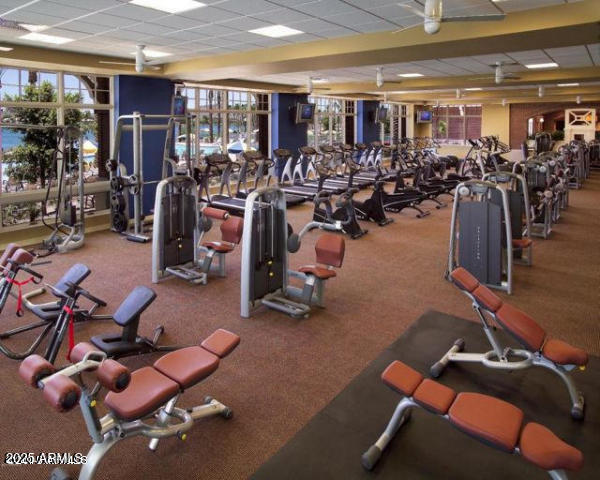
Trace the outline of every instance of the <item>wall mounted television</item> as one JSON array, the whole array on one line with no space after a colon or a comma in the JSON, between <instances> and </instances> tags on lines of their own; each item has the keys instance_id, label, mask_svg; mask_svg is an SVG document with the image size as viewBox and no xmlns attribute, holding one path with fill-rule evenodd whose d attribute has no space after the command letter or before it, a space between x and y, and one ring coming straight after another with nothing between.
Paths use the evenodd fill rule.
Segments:
<instances>
[{"instance_id":1,"label":"wall mounted television","mask_svg":"<svg viewBox=\"0 0 600 480\"><path fill-rule=\"evenodd\" d=\"M433 112L429 110L422 110L417 112L417 123L431 123L432 121L433 116Z\"/></svg>"},{"instance_id":2,"label":"wall mounted television","mask_svg":"<svg viewBox=\"0 0 600 480\"><path fill-rule=\"evenodd\" d=\"M314 123L315 107L315 103L298 103L296 106L296 123Z\"/></svg>"}]
</instances>

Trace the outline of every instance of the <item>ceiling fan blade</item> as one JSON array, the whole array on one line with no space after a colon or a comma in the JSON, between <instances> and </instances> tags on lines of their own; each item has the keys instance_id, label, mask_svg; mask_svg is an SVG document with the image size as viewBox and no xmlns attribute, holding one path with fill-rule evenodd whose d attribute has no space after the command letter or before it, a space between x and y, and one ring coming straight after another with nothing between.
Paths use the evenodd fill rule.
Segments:
<instances>
[{"instance_id":1,"label":"ceiling fan blade","mask_svg":"<svg viewBox=\"0 0 600 480\"><path fill-rule=\"evenodd\" d=\"M133 62L125 62L109 61L99 60L99 63L104 64L120 65L135 66L135 63Z\"/></svg>"},{"instance_id":2,"label":"ceiling fan blade","mask_svg":"<svg viewBox=\"0 0 600 480\"><path fill-rule=\"evenodd\" d=\"M400 28L400 29L391 32L394 34L396 34L407 30L412 29L416 27L420 27L423 25L420 23L418 24L409 26Z\"/></svg>"},{"instance_id":3,"label":"ceiling fan blade","mask_svg":"<svg viewBox=\"0 0 600 480\"><path fill-rule=\"evenodd\" d=\"M134 67L136 66L135 62L127 62L109 61L99 60L100 65L101 64L114 65L121 65ZM153 70L158 71L162 69L162 67L153 65L145 62L144 67L145 68Z\"/></svg>"},{"instance_id":4,"label":"ceiling fan blade","mask_svg":"<svg viewBox=\"0 0 600 480\"><path fill-rule=\"evenodd\" d=\"M494 64L488 64L489 67L494 68L495 68L499 66L503 67L506 66L512 66L521 65L517 62L509 62L499 61L498 63Z\"/></svg>"},{"instance_id":5,"label":"ceiling fan blade","mask_svg":"<svg viewBox=\"0 0 600 480\"><path fill-rule=\"evenodd\" d=\"M415 7L411 5L398 3L398 6L407 10L408 10L415 15L416 15L422 18L426 18L426 16L424 12Z\"/></svg>"},{"instance_id":6,"label":"ceiling fan blade","mask_svg":"<svg viewBox=\"0 0 600 480\"><path fill-rule=\"evenodd\" d=\"M505 19L506 15L504 14L491 14L487 15L477 15L455 16L441 17L441 22L453 22L476 21L500 21Z\"/></svg>"}]
</instances>

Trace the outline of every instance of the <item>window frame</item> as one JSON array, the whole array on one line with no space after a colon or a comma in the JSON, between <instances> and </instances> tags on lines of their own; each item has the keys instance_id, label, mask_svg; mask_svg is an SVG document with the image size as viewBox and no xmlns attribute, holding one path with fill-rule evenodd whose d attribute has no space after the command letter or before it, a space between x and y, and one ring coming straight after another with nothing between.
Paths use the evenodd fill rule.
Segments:
<instances>
[{"instance_id":1,"label":"window frame","mask_svg":"<svg viewBox=\"0 0 600 480\"><path fill-rule=\"evenodd\" d=\"M269 152L271 148L271 133L272 97L270 92L264 91L224 88L183 84L183 86L176 86L176 90L180 90L182 95L186 95L191 91L195 92L193 102L188 102L188 112L194 114L199 118L203 116L218 115L221 121L223 133L220 144L222 152L227 152L227 146L230 142L229 122L231 114L241 114L245 116L246 130L247 137L253 133L253 115L268 115L269 133ZM241 109L230 108L229 104L231 95L235 100L236 96L241 98L246 95L245 108ZM202 103L208 96L209 91L217 92L221 99L215 103L222 108L213 104L207 108L207 104ZM200 152L200 135L196 134L194 152ZM261 105L257 95L266 95L266 109ZM194 131L198 132L199 125L197 121ZM247 141L246 146L250 147ZM206 91L206 95L201 94Z\"/></svg>"},{"instance_id":2,"label":"window frame","mask_svg":"<svg viewBox=\"0 0 600 480\"><path fill-rule=\"evenodd\" d=\"M315 113L315 120L313 124L313 137L311 146L315 147L319 147L320 129L323 118L328 117L329 132L327 145L339 142L339 138L334 137L334 131L331 127L335 123L341 131L341 143L346 143L346 130L345 126L347 117L353 117L354 130L356 135L356 119L357 115L356 100L343 97L334 97L310 95L307 102L316 104ZM326 107L324 110L320 111L319 107ZM309 142L307 137L307 144Z\"/></svg>"},{"instance_id":3,"label":"window frame","mask_svg":"<svg viewBox=\"0 0 600 480\"><path fill-rule=\"evenodd\" d=\"M441 104L433 106L433 117L438 120L432 122L432 137L438 142L443 145L455 145L462 146L467 145L468 140L467 133L467 118L478 118L480 126L479 137L481 136L481 132L482 112L483 108L482 104ZM450 129L450 119L462 119L462 139L449 139L448 136ZM438 129L434 127L440 120L445 121L447 126L446 134L445 138L439 136ZM468 109L473 107L478 108L479 112L478 114L468 113ZM462 110L463 114L450 114L451 109L457 109ZM445 114L440 116L439 112L441 109L445 109Z\"/></svg>"}]
</instances>

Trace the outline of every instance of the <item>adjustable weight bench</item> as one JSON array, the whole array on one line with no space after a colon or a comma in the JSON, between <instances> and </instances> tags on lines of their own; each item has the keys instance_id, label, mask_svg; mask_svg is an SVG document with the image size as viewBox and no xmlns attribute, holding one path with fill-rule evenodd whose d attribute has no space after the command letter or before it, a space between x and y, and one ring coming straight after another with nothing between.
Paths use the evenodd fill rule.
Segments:
<instances>
[{"instance_id":1,"label":"adjustable weight bench","mask_svg":"<svg viewBox=\"0 0 600 480\"><path fill-rule=\"evenodd\" d=\"M391 419L382 435L362 456L362 464L367 471L373 469L387 446L401 426L410 419L412 408L418 407L446 419L459 430L487 445L491 446L507 453L518 454L535 465L547 471L551 478L557 480L567 480L566 471L577 471L583 466L583 454L577 449L564 442L546 427L533 422L523 425L523 412L515 406L502 400L484 394L465 392L457 393L450 388L430 379L424 379L421 374L400 361L394 361L386 368L381 377L384 383L405 397L398 404Z\"/></svg>"},{"instance_id":2,"label":"adjustable weight bench","mask_svg":"<svg viewBox=\"0 0 600 480\"><path fill-rule=\"evenodd\" d=\"M138 331L141 314L145 311L156 298L156 293L150 288L143 286L136 286L120 305L111 317L118 326L122 328L122 332L102 334L92 337L90 341L96 348L106 353L108 357L117 358L133 355L137 355L161 351L168 351L180 349L180 346L158 346L159 339L165 329L161 324L155 328L153 338L151 339L138 335ZM80 290L81 295L86 296L87 292Z\"/></svg>"},{"instance_id":3,"label":"adjustable weight bench","mask_svg":"<svg viewBox=\"0 0 600 480\"><path fill-rule=\"evenodd\" d=\"M176 403L184 392L212 374L219 367L219 362L236 348L241 337L220 328L203 341L200 346L192 346L168 353L160 358L151 366L141 368L131 373L126 367L114 360L106 358L106 354L89 343L79 343L71 352L72 365L57 371L53 365L38 355L29 356L20 364L19 373L24 381L33 387L42 389L45 400L60 412L69 411L79 403L90 436L94 442L79 475L79 480L92 480L105 454L117 443L125 438L140 435L150 438L149 449L156 451L160 439L175 436L184 441L195 420L216 415L231 419L233 411L212 397L205 397L205 404L186 409L176 407ZM97 409L98 384L109 391L103 401L109 412L100 419ZM83 371L94 372L98 383L90 387L83 382L80 375ZM53 480L71 480L70 476L61 469L54 469L52 476Z\"/></svg>"},{"instance_id":4,"label":"adjustable weight bench","mask_svg":"<svg viewBox=\"0 0 600 480\"><path fill-rule=\"evenodd\" d=\"M584 395L577 390L569 372L578 367L583 371L588 361L588 354L583 350L572 346L563 341L548 337L544 329L525 313L503 301L486 287L464 268L460 267L451 272L450 279L473 303L473 307L481 322L484 332L493 349L485 353L461 353L465 346L464 338L458 339L443 357L431 367L430 374L435 378L439 377L449 362L472 362L481 363L487 367L508 371L524 369L534 366L543 367L557 374L565 383L572 403L571 416L575 419L584 419ZM486 318L484 312L488 313L498 325L523 346L520 350L509 347L503 347L494 332L495 328Z\"/></svg>"}]
</instances>

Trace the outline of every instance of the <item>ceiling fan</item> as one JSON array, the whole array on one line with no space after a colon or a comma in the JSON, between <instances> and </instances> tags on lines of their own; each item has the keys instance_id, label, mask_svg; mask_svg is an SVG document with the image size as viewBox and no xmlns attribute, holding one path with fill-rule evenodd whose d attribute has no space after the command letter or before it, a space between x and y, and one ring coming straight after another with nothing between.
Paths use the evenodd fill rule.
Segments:
<instances>
[{"instance_id":1,"label":"ceiling fan","mask_svg":"<svg viewBox=\"0 0 600 480\"><path fill-rule=\"evenodd\" d=\"M331 90L330 88L318 86L314 85L326 82L327 80L321 77L314 77L310 76L307 80L306 87L299 87L293 90L296 93L304 93L310 95L316 90L322 91L326 91Z\"/></svg>"},{"instance_id":2,"label":"ceiling fan","mask_svg":"<svg viewBox=\"0 0 600 480\"><path fill-rule=\"evenodd\" d=\"M147 61L146 57L144 53L145 45L136 45L135 62L129 62L109 61L101 60L98 62L102 64L123 65L128 65L135 66L136 72L141 73L147 68L154 70L160 70L161 67L155 65L154 62Z\"/></svg>"},{"instance_id":3,"label":"ceiling fan","mask_svg":"<svg viewBox=\"0 0 600 480\"><path fill-rule=\"evenodd\" d=\"M493 76L479 77L473 77L472 80L493 80L497 84L501 84L505 80L518 80L522 77L520 77L514 73L507 72L503 71L505 66L514 66L520 64L516 62L510 62L498 61L494 64L489 66L495 69L495 73Z\"/></svg>"},{"instance_id":4,"label":"ceiling fan","mask_svg":"<svg viewBox=\"0 0 600 480\"><path fill-rule=\"evenodd\" d=\"M477 15L443 16L443 0L426 0L423 11L409 4L398 3L399 6L424 19L424 29L427 34L435 34L439 32L442 23L447 22L482 21L500 21L505 19L506 14L502 13L495 14ZM396 33L413 27L407 27L396 31Z\"/></svg>"}]
</instances>

